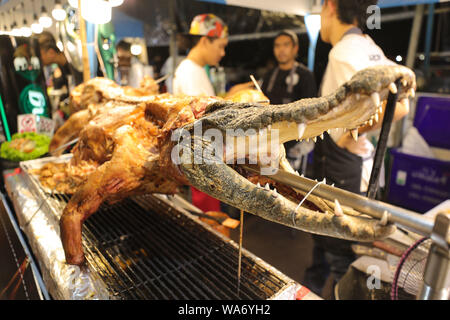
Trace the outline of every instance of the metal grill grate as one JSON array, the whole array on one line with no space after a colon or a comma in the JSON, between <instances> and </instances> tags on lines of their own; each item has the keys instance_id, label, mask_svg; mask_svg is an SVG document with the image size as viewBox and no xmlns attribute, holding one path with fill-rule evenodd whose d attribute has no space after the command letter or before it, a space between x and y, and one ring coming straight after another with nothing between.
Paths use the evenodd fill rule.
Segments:
<instances>
[{"instance_id":1,"label":"metal grill grate","mask_svg":"<svg viewBox=\"0 0 450 320\"><path fill-rule=\"evenodd\" d=\"M243 254L240 289L237 293L238 283L237 275L238 261L238 250L215 234L203 227L158 198L150 195L126 200L114 205L104 206L83 224L83 243L88 262L104 282L113 297L120 299L267 299L272 297L283 289L289 282L249 257ZM68 200L65 195L53 195L63 209Z\"/></svg>"}]
</instances>

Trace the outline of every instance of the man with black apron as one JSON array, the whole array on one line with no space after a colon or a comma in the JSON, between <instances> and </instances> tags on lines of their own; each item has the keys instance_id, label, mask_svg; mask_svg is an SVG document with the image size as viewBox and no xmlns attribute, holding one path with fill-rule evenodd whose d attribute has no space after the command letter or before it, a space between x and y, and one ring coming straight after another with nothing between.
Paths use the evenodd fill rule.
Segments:
<instances>
[{"instance_id":1,"label":"man with black apron","mask_svg":"<svg viewBox=\"0 0 450 320\"><path fill-rule=\"evenodd\" d=\"M316 97L317 93L316 83L312 72L308 70L305 66L295 60L298 53L299 46L297 34L289 30L284 30L276 36L274 43L274 55L278 63L277 67L270 71L264 76L261 88L264 93L270 100L270 104L285 104L305 98L309 98ZM299 170L302 156L312 151L312 146L302 142L290 141L285 144L287 158L295 170Z\"/></svg>"},{"instance_id":2,"label":"man with black apron","mask_svg":"<svg viewBox=\"0 0 450 320\"><path fill-rule=\"evenodd\" d=\"M377 4L377 0L325 0L321 14L321 37L324 42L330 43L333 47L329 54L329 58L325 74L322 80L320 91L321 96L325 96L333 92L352 77L357 71L376 65L391 65L395 63L387 59L382 51L368 35L363 34L361 29L366 23L368 6ZM324 140L318 140L314 148L313 161L313 167L315 178L321 181L325 178L328 184L333 184L337 187L359 194L365 194L367 190L375 152L374 147L366 137L366 132L380 128L381 120L377 123L358 128L359 137L356 142L349 131L337 130L332 130L330 134L324 132ZM334 285L340 280L356 257L351 248L351 241L323 236L314 235L313 265L305 271L304 285L320 295L329 274L333 275ZM393 121L399 120L409 112L408 106L397 104Z\"/></svg>"}]
</instances>

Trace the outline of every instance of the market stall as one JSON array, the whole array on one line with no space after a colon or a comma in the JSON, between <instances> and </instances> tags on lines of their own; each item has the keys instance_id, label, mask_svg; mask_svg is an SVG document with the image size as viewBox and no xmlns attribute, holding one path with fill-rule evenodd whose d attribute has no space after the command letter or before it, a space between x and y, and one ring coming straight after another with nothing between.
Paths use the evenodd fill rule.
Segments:
<instances>
[{"instance_id":1,"label":"market stall","mask_svg":"<svg viewBox=\"0 0 450 320\"><path fill-rule=\"evenodd\" d=\"M13 12L0 37L2 43L1 104L3 133L2 158L11 162L2 164L2 205L25 251L41 299L76 300L80 299L223 300L317 300L322 298L242 245L245 212L290 228L360 242L352 248L361 256L352 266L360 275L351 274L335 288L337 299L355 299L348 284L369 277L375 285L362 289L361 296L379 293L378 280L386 284L379 298L412 299L449 299L449 227L448 206L439 206L432 214L424 215L394 198L403 192L391 193L391 203L376 200L380 170L385 155L396 102L402 100L415 101L416 78L413 70L400 65L363 69L332 95L272 106L252 75L254 88L234 96L210 97L176 96L160 92L160 85L168 76L161 77L150 63L142 22L116 10L124 1L45 1L31 14L21 1L12 0L0 6L0 13ZM339 126L350 132L358 140L358 127L377 122L382 113L384 117L367 194L357 195L321 181L308 179L292 169L279 145L292 140L316 141ZM52 26L56 41L74 72L83 76L80 84L70 77L65 90L57 91L55 73L57 67L43 68L43 48L46 43L30 36L26 20L30 15L38 23L37 9L45 19L51 8L55 22ZM222 4L312 16L320 11L320 1L282 1L276 4L254 1L218 1ZM240 221L222 212L204 212L189 202L185 186L192 186L240 210ZM176 62L176 8L172 2L161 6L167 8L169 52ZM313 69L315 46L318 35L317 21L305 19L305 28L310 40L309 68ZM409 280L404 264L414 258L424 260L415 280ZM231 241L230 232L235 229L240 231L240 242ZM438 188L433 191L445 205L445 192ZM16 14L24 19L24 27L18 29ZM130 40L129 48L117 45L123 39ZM127 32L119 26L133 24L133 31ZM268 162L261 156L263 139ZM380 7L385 8L394 4L381 0ZM407 178L405 173L397 173L397 181ZM434 145L445 149L448 144L438 142ZM440 103L436 112L446 112ZM449 163L442 160L443 172ZM223 137L223 144L213 145ZM32 32L40 35L35 26Z\"/></svg>"}]
</instances>

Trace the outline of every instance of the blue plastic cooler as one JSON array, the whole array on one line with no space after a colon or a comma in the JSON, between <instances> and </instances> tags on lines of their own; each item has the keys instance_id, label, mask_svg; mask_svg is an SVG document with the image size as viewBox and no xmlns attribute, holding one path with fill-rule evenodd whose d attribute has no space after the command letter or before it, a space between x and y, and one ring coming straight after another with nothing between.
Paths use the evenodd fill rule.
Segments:
<instances>
[{"instance_id":1,"label":"blue plastic cooler","mask_svg":"<svg viewBox=\"0 0 450 320\"><path fill-rule=\"evenodd\" d=\"M389 187L388 202L414 211L423 213L450 198L450 161L444 161L411 155L400 152L398 149L391 149L391 155L393 159ZM414 125L430 146L450 150L450 96L434 96L421 95L417 101Z\"/></svg>"}]
</instances>

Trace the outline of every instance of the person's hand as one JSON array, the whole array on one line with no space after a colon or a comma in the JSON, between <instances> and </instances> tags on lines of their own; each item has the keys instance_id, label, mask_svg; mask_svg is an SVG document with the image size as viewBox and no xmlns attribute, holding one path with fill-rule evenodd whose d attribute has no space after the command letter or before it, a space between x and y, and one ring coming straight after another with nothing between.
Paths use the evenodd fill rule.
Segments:
<instances>
[{"instance_id":1,"label":"person's hand","mask_svg":"<svg viewBox=\"0 0 450 320\"><path fill-rule=\"evenodd\" d=\"M367 139L366 136L360 136L356 142L349 131L345 132L337 142L338 146L344 149L346 149L350 152L358 155L362 155L366 154L370 151L367 144L370 143Z\"/></svg>"}]
</instances>

